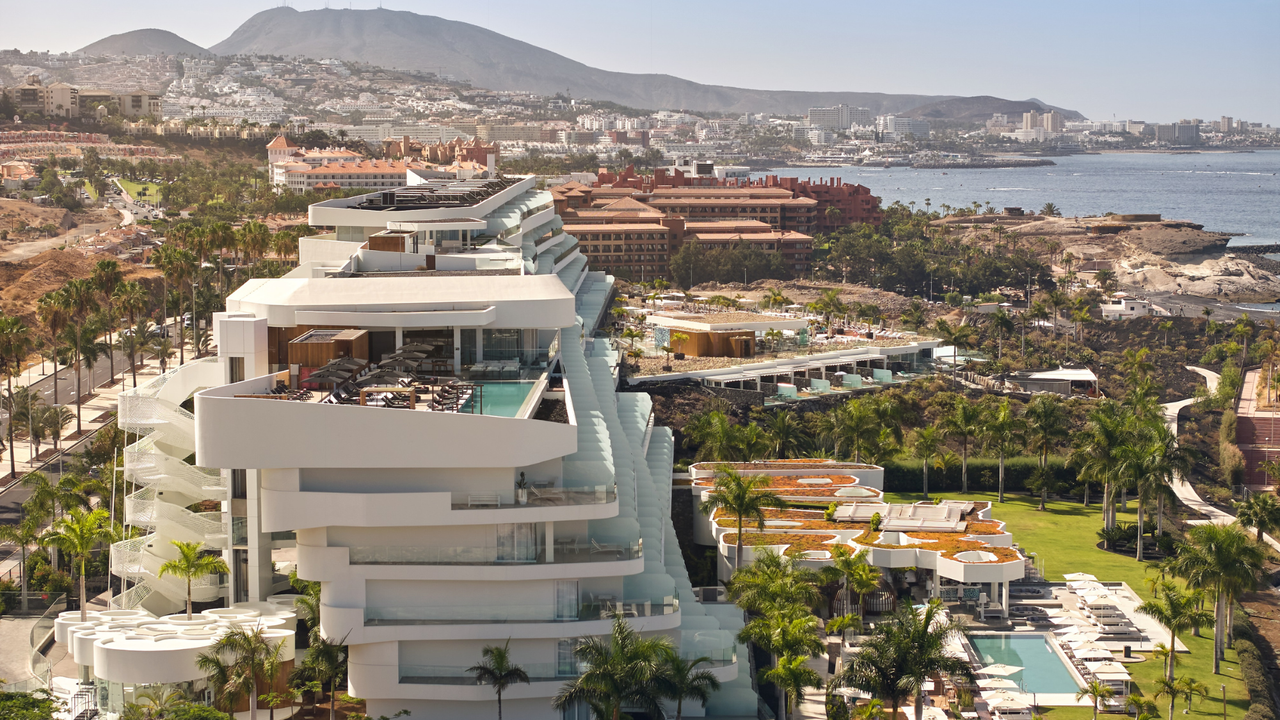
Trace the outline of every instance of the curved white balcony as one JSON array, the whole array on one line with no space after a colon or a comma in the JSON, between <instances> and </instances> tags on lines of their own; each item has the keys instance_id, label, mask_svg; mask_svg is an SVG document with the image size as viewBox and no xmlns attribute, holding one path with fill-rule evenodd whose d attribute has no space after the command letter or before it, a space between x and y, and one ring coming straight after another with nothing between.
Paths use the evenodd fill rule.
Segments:
<instances>
[{"instance_id":1,"label":"curved white balcony","mask_svg":"<svg viewBox=\"0 0 1280 720\"><path fill-rule=\"evenodd\" d=\"M552 605L535 603L476 606L391 607L387 608L336 607L322 604L322 631L327 638L347 637L350 644L358 644L412 640L467 640L540 639L610 634L612 624L612 609L622 612L631 626L639 632L676 630L681 624L678 597L634 598L608 603L583 603L557 619L557 609Z\"/></svg>"},{"instance_id":2,"label":"curved white balcony","mask_svg":"<svg viewBox=\"0 0 1280 720\"><path fill-rule=\"evenodd\" d=\"M532 552L522 557L510 557L496 547L317 547L300 544L296 547L299 576L312 581L357 582L368 580L510 581L565 579L638 575L644 571L644 557L639 545L596 550L586 543L580 552L554 548L549 559L545 551Z\"/></svg>"},{"instance_id":3,"label":"curved white balcony","mask_svg":"<svg viewBox=\"0 0 1280 720\"><path fill-rule=\"evenodd\" d=\"M384 493L285 491L262 489L262 530L281 531L330 526L373 527L483 525L605 519L618 516L618 500L616 490L611 486L602 486L597 489L567 489L539 490L527 505L516 505L506 498L505 506L492 507L490 502L481 503L474 497L461 493L440 492Z\"/></svg>"}]
</instances>

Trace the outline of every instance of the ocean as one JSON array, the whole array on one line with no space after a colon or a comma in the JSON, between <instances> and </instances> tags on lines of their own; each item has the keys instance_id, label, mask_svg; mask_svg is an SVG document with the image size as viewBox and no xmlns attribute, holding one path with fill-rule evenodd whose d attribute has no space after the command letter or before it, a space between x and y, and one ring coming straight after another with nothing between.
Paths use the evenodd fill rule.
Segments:
<instances>
[{"instance_id":1,"label":"ocean","mask_svg":"<svg viewBox=\"0 0 1280 720\"><path fill-rule=\"evenodd\" d=\"M943 203L962 207L976 201L1002 208L1010 205L1037 212L1047 201L1055 204L1064 216L1139 213L1159 213L1166 219L1188 220L1205 226L1205 230L1243 234L1232 239L1231 245L1280 243L1280 149L1249 153L1135 154L1113 153L1052 158L1056 166L1026 168L935 170L849 166L838 168L783 168L752 174L754 178L769 174L816 179L836 177L866 186L887 205L895 201L914 202L920 210L928 198L935 210Z\"/></svg>"}]
</instances>

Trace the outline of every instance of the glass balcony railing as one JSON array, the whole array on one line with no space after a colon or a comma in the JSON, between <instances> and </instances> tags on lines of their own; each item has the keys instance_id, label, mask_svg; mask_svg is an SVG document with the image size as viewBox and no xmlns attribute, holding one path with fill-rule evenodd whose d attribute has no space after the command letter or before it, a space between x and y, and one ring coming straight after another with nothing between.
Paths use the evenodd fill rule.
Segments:
<instances>
[{"instance_id":1,"label":"glass balcony railing","mask_svg":"<svg viewBox=\"0 0 1280 720\"><path fill-rule=\"evenodd\" d=\"M441 605L417 607L380 607L366 608L364 612L364 626L440 625L452 624L551 623L608 620L619 614L626 618L653 617L673 614L679 610L678 598L668 596L659 598L638 598L618 600L599 597L572 607L535 603L500 605Z\"/></svg>"},{"instance_id":2,"label":"glass balcony railing","mask_svg":"<svg viewBox=\"0 0 1280 720\"><path fill-rule=\"evenodd\" d=\"M533 546L526 547L422 546L354 546L349 548L349 562L353 565L500 565L611 562L638 559L643 555L642 541L625 544L599 542L593 539L567 538L556 540L549 558L545 547Z\"/></svg>"},{"instance_id":3,"label":"glass balcony railing","mask_svg":"<svg viewBox=\"0 0 1280 720\"><path fill-rule=\"evenodd\" d=\"M601 485L590 489L546 488L530 487L527 506L532 507L596 505L612 503L617 500L616 485ZM452 509L457 510L480 509L489 510L493 509L492 503L480 503L475 501L473 496L466 502L452 502Z\"/></svg>"},{"instance_id":4,"label":"glass balcony railing","mask_svg":"<svg viewBox=\"0 0 1280 720\"><path fill-rule=\"evenodd\" d=\"M426 665L403 664L399 666L400 684L457 685L480 685L474 673L466 666ZM687 647L688 643L682 641L679 655L687 661L708 657L710 661L698 665L699 670L730 666L736 662L736 646L729 631L707 631L696 635L715 634L727 637L727 644L720 644L713 647L703 644L693 647ZM559 682L577 677L586 669L577 659L567 659L561 662L543 663L521 663L521 667L528 676L530 682ZM716 641L723 641L724 637L718 637Z\"/></svg>"}]
</instances>

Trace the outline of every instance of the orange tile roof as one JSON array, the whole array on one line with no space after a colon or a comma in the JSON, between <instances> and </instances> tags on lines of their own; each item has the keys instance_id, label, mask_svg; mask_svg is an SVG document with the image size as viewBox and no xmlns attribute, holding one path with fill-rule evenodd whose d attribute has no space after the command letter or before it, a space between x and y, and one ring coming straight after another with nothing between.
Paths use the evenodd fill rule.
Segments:
<instances>
[{"instance_id":1,"label":"orange tile roof","mask_svg":"<svg viewBox=\"0 0 1280 720\"><path fill-rule=\"evenodd\" d=\"M270 149L295 148L299 146L289 140L283 135L277 135L266 147Z\"/></svg>"},{"instance_id":2,"label":"orange tile roof","mask_svg":"<svg viewBox=\"0 0 1280 720\"><path fill-rule=\"evenodd\" d=\"M364 174L394 172L403 172L410 168L422 168L423 164L415 162L408 163L400 161L367 160L358 162L336 162L317 166L298 172L308 174L329 174L333 173Z\"/></svg>"},{"instance_id":3,"label":"orange tile roof","mask_svg":"<svg viewBox=\"0 0 1280 720\"><path fill-rule=\"evenodd\" d=\"M572 235L576 232L604 232L608 233L631 232L667 232L668 228L658 223L634 224L564 224L564 231Z\"/></svg>"}]
</instances>

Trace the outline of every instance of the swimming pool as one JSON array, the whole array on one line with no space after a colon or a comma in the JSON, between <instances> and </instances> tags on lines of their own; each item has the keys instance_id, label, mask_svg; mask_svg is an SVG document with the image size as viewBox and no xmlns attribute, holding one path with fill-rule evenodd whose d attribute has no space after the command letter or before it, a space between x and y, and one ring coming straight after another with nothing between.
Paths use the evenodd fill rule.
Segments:
<instances>
[{"instance_id":1,"label":"swimming pool","mask_svg":"<svg viewBox=\"0 0 1280 720\"><path fill-rule=\"evenodd\" d=\"M478 384L483 385L481 414L493 416L515 417L534 385L535 381L483 381Z\"/></svg>"},{"instance_id":2,"label":"swimming pool","mask_svg":"<svg viewBox=\"0 0 1280 720\"><path fill-rule=\"evenodd\" d=\"M1053 648L1043 634L1023 634L994 633L971 635L968 639L986 666L999 663L1025 668L1008 678L1022 686L1027 692L1042 693L1076 693L1079 689L1079 685L1060 655Z\"/></svg>"}]
</instances>

